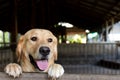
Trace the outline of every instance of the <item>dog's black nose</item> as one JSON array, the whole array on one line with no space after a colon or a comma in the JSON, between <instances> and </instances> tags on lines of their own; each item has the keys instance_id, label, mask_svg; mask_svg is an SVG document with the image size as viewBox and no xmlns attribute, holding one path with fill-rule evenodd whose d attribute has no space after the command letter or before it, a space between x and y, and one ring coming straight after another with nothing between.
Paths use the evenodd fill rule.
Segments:
<instances>
[{"instance_id":1,"label":"dog's black nose","mask_svg":"<svg viewBox=\"0 0 120 80\"><path fill-rule=\"evenodd\" d=\"M50 51L49 47L47 47L43 46L45 47L40 47L39 51L41 55L42 54L43 56L47 56L48 55Z\"/></svg>"}]
</instances>

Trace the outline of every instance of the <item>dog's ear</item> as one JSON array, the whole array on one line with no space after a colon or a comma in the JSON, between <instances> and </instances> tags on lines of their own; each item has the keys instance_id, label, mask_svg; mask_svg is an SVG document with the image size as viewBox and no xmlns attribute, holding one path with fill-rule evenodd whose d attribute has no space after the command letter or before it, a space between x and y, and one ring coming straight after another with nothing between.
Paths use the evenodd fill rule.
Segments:
<instances>
[{"instance_id":1,"label":"dog's ear","mask_svg":"<svg viewBox=\"0 0 120 80\"><path fill-rule=\"evenodd\" d=\"M18 42L16 50L17 60L19 62L21 58L23 45L24 41L24 36L21 36Z\"/></svg>"},{"instance_id":2,"label":"dog's ear","mask_svg":"<svg viewBox=\"0 0 120 80\"><path fill-rule=\"evenodd\" d=\"M56 61L58 56L57 43L57 38L55 36L54 48L54 53L53 51L54 55L54 60Z\"/></svg>"},{"instance_id":3,"label":"dog's ear","mask_svg":"<svg viewBox=\"0 0 120 80\"><path fill-rule=\"evenodd\" d=\"M53 49L55 49L54 52L54 60L56 61L58 56L57 49L57 44L56 47Z\"/></svg>"}]
</instances>

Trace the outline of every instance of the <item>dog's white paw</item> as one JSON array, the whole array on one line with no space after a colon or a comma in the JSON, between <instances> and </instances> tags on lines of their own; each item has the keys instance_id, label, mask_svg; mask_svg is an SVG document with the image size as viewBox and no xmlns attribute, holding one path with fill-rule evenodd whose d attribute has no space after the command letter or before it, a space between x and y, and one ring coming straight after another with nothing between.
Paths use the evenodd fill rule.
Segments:
<instances>
[{"instance_id":1,"label":"dog's white paw","mask_svg":"<svg viewBox=\"0 0 120 80\"><path fill-rule=\"evenodd\" d=\"M64 73L64 71L63 67L59 64L55 64L51 65L48 71L48 76L54 79L61 77Z\"/></svg>"},{"instance_id":2,"label":"dog's white paw","mask_svg":"<svg viewBox=\"0 0 120 80\"><path fill-rule=\"evenodd\" d=\"M6 72L9 76L13 76L15 78L20 76L21 73L22 75L22 68L20 67L21 66L15 63L11 63L7 65L4 70L5 70L5 74Z\"/></svg>"}]
</instances>

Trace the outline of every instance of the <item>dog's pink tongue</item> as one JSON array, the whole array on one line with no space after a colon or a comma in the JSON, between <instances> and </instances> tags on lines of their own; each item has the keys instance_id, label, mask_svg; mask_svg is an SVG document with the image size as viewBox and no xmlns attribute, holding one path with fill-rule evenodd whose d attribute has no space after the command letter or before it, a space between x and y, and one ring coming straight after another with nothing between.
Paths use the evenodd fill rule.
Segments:
<instances>
[{"instance_id":1,"label":"dog's pink tongue","mask_svg":"<svg viewBox=\"0 0 120 80\"><path fill-rule=\"evenodd\" d=\"M40 61L36 61L37 65L38 66L40 70L46 70L48 66L48 61L46 60L38 60Z\"/></svg>"}]
</instances>

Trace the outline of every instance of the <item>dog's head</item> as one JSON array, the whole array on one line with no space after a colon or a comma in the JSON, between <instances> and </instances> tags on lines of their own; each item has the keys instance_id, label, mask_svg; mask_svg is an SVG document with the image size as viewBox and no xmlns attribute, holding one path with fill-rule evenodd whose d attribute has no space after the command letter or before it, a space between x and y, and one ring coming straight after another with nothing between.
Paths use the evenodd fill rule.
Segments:
<instances>
[{"instance_id":1,"label":"dog's head","mask_svg":"<svg viewBox=\"0 0 120 80\"><path fill-rule=\"evenodd\" d=\"M16 53L18 58L18 62L21 61L25 62L26 60L28 61L36 67L43 71L47 69L48 66L52 63L54 63L54 60L57 60L57 40L56 38L50 31L42 29L33 29L27 32L22 36L20 38L17 46Z\"/></svg>"}]
</instances>

